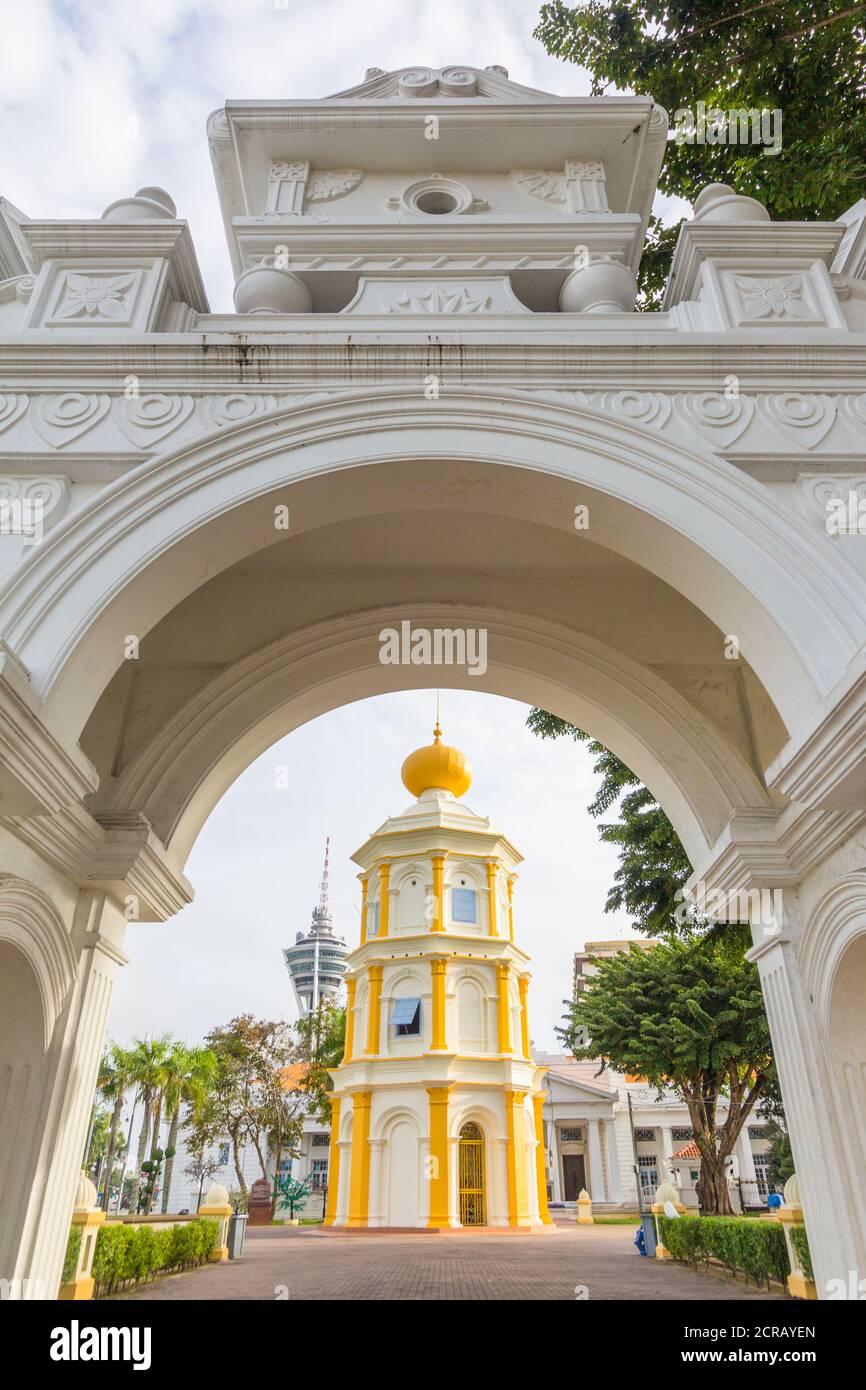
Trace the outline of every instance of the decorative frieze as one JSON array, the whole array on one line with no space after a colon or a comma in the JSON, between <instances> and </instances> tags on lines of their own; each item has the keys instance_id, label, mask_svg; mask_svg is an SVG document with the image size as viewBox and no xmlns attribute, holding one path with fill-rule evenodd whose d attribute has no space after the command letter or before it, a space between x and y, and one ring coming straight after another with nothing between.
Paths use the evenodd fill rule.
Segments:
<instances>
[{"instance_id":1,"label":"decorative frieze","mask_svg":"<svg viewBox=\"0 0 866 1390\"><path fill-rule=\"evenodd\" d=\"M512 179L521 192L567 213L609 213L606 191L606 175L603 163L598 160L575 159L566 161L563 170L524 169L512 169Z\"/></svg>"},{"instance_id":2,"label":"decorative frieze","mask_svg":"<svg viewBox=\"0 0 866 1390\"><path fill-rule=\"evenodd\" d=\"M271 166L268 178L268 188L265 217L293 217L302 215L306 204L332 201L344 196L358 186L364 177L363 171L359 169L326 170L311 172L311 162L304 160L274 162Z\"/></svg>"}]
</instances>

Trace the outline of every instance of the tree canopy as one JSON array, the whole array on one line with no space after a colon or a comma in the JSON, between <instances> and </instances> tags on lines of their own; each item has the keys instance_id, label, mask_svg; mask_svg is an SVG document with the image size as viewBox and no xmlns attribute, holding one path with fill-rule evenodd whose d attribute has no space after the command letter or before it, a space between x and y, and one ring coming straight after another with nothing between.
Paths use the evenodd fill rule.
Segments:
<instances>
[{"instance_id":1,"label":"tree canopy","mask_svg":"<svg viewBox=\"0 0 866 1390\"><path fill-rule=\"evenodd\" d=\"M862 195L866 171L866 5L839 0L770 0L749 4L742 0L592 0L578 6L552 0L542 5L535 34L549 54L587 68L595 95L613 90L653 96L674 120L676 112L704 102L707 108L777 110L782 112L782 149L774 155L753 144L669 144L659 183L659 191L692 201L709 182L724 182L764 203L773 219L833 220ZM677 231L653 219L642 269L642 287L652 303L665 279Z\"/></svg>"},{"instance_id":2,"label":"tree canopy","mask_svg":"<svg viewBox=\"0 0 866 1390\"><path fill-rule=\"evenodd\" d=\"M602 1067L642 1078L660 1089L672 1088L686 1103L702 1162L700 1195L702 1210L722 1215L731 1212L724 1166L750 1113L777 1081L758 969L744 958L736 943L711 936L688 941L672 940L644 949L634 946L609 958L592 960L597 972L588 980L588 988L569 1001L559 1035L576 1058L601 1059ZM717 1106L723 1096L727 1103L726 1119L717 1127Z\"/></svg>"},{"instance_id":3,"label":"tree canopy","mask_svg":"<svg viewBox=\"0 0 866 1390\"><path fill-rule=\"evenodd\" d=\"M674 914L681 900L677 896L691 873L691 864L670 820L649 790L629 768L607 748L576 727L544 710L533 708L527 719L528 727L541 738L569 737L587 744L588 750L595 758L594 770L601 780L588 812L596 818L619 806L620 820L600 824L599 833L602 842L618 846L620 862L606 900L606 913L624 908L632 915L635 928L651 937L679 930L691 931L688 921L680 927Z\"/></svg>"}]
</instances>

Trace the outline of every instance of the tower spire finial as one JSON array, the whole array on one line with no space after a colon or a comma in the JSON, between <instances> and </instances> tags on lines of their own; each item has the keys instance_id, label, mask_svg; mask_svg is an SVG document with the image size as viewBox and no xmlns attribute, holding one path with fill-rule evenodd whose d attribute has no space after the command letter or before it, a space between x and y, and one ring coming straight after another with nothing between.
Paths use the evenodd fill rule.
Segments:
<instances>
[{"instance_id":1,"label":"tower spire finial","mask_svg":"<svg viewBox=\"0 0 866 1390\"><path fill-rule=\"evenodd\" d=\"M328 835L326 842L323 874L320 891L319 912L324 915L328 915L329 872L329 844L330 838Z\"/></svg>"}]
</instances>

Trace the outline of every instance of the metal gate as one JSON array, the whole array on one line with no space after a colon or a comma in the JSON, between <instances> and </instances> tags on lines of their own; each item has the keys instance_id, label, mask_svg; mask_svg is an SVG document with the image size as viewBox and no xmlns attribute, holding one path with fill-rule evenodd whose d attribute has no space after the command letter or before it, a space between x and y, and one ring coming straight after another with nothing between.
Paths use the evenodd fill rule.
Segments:
<instances>
[{"instance_id":1,"label":"metal gate","mask_svg":"<svg viewBox=\"0 0 866 1390\"><path fill-rule=\"evenodd\" d=\"M461 1130L459 1140L459 1187L460 1221L463 1226L481 1226L486 1225L484 1141L482 1132L476 1123L467 1123Z\"/></svg>"}]
</instances>

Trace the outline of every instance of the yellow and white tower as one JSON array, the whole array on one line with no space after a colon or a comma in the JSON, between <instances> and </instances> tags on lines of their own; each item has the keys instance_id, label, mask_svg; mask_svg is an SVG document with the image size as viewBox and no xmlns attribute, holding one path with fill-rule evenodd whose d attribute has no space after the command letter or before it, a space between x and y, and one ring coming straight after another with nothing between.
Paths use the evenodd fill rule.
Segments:
<instances>
[{"instance_id":1,"label":"yellow and white tower","mask_svg":"<svg viewBox=\"0 0 866 1390\"><path fill-rule=\"evenodd\" d=\"M468 1226L529 1230L549 1227L543 1157L541 1069L531 1060L527 1017L528 957L514 942L512 896L520 854L492 824L458 801L471 783L471 767L463 753L442 743L438 724L432 744L414 751L403 763L402 781L416 799L401 815L388 819L352 857L361 869L362 902L361 943L347 958L348 1012L344 1061L335 1069L327 1224L351 1228L458 1228Z\"/></svg>"}]
</instances>

